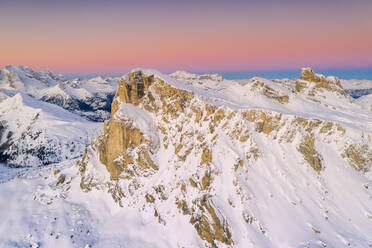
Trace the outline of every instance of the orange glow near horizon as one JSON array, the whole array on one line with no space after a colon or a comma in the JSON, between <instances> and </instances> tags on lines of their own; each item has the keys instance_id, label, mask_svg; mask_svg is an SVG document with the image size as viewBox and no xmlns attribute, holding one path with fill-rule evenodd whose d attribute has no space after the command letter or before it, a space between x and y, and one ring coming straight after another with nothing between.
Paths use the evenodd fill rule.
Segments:
<instances>
[{"instance_id":1,"label":"orange glow near horizon","mask_svg":"<svg viewBox=\"0 0 372 248\"><path fill-rule=\"evenodd\" d=\"M106 74L123 72L135 67L145 67L158 69L166 72L181 69L193 71L231 71L298 68L304 66L327 67L348 67L352 68L372 66L372 3L362 1L358 4L323 5L317 4L285 4L279 5L269 0L264 4L243 4L232 6L219 2L215 7L201 6L197 7L185 4L181 6L172 5L166 2L161 5L152 5L148 3L142 5L126 4L118 5L114 3L105 8L99 4L87 7L82 4L74 7L68 5L42 5L38 8L29 4L0 6L0 22L4 24L1 31L0 66L9 64L26 65L36 69L51 69L58 72L70 74Z\"/></svg>"}]
</instances>

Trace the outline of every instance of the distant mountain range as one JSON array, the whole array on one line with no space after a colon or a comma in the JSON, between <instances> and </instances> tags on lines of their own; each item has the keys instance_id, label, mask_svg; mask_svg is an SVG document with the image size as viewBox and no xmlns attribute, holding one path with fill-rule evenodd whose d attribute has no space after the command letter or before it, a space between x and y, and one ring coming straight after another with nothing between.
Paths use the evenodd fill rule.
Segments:
<instances>
[{"instance_id":1,"label":"distant mountain range","mask_svg":"<svg viewBox=\"0 0 372 248\"><path fill-rule=\"evenodd\" d=\"M42 71L38 72L23 66L6 66L0 72L0 107L4 110L0 114L1 126L0 161L20 165L38 165L61 161L81 155L85 146L97 133L103 124L99 123L110 118L111 105L118 86L119 78L106 78L98 77L87 79L77 79L67 80L61 75L48 71ZM355 102L361 104L367 109L371 105L366 96L372 92L372 81L360 80L340 80L346 93L355 98L362 97ZM222 82L226 85L230 82L218 74L207 74L203 75L191 74L181 70L170 75L174 78L181 80L188 80L199 81L203 84L207 82ZM69 132L76 132L73 136L64 134L64 127L68 128ZM239 80L244 83L253 79ZM279 82L291 82L286 79ZM60 120L61 124L56 124L56 120ZM75 148L70 147L73 142ZM65 151L70 148L70 153ZM33 142L27 141L32 138Z\"/></svg>"},{"instance_id":2,"label":"distant mountain range","mask_svg":"<svg viewBox=\"0 0 372 248\"><path fill-rule=\"evenodd\" d=\"M61 75L54 74L50 71L44 71L36 72L29 68L22 66L5 66L0 72L0 91L9 95L19 92L26 94L36 99L57 105L69 111L76 113L94 121L103 121L109 117L111 103L117 87L119 78L105 78L97 77L89 79L79 79L67 80Z\"/></svg>"}]
</instances>

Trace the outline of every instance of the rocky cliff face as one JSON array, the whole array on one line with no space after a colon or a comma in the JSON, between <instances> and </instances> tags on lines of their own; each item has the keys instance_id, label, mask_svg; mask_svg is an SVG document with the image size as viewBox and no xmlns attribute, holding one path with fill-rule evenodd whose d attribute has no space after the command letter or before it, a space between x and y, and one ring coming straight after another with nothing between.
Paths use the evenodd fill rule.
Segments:
<instances>
[{"instance_id":1,"label":"rocky cliff face","mask_svg":"<svg viewBox=\"0 0 372 248\"><path fill-rule=\"evenodd\" d=\"M311 68L303 68L301 72L301 80L296 82L296 91L302 91L303 88L311 88L309 94L312 95L316 94L317 92L322 90L331 91L335 92L341 95L345 96L345 93L343 87L342 87L339 79L335 77L331 76L326 78L326 77L320 74L316 74Z\"/></svg>"},{"instance_id":2,"label":"rocky cliff face","mask_svg":"<svg viewBox=\"0 0 372 248\"><path fill-rule=\"evenodd\" d=\"M193 77L179 72L169 77L155 71L143 70L134 70L121 79L111 107L111 119L105 122L104 133L94 140L87 149L82 160L78 163L81 175L81 188L85 191L99 189L108 191L118 204L126 208L134 208L141 212L153 214L153 219L166 228L175 228L179 225L193 227L196 242L207 247L252 246L269 246L283 242L283 229L288 228L294 232L300 230L307 235L288 241L290 246L304 244L314 245L319 244L317 237L322 231L328 234L322 239L324 244L338 236L332 226L347 223L348 216L344 210L329 213L325 210L329 204L340 204L335 188L336 181L330 174L337 170L364 175L368 175L372 162L372 134L371 117L366 114L346 96L338 78L317 75L310 69L302 69L300 80L294 81L279 80L272 81L256 77L245 82L228 81L216 76L207 78ZM287 223L287 227L280 224L286 217L279 214L286 208L293 208L292 214L301 221ZM327 217L313 218L311 214L314 201ZM368 234L361 232L358 237L367 242ZM361 230L350 227L349 231L356 234ZM333 224L328 221L328 215L332 215ZM188 246L177 242L171 245ZM329 197L328 191L336 194ZM363 217L352 215L357 219Z\"/></svg>"}]
</instances>

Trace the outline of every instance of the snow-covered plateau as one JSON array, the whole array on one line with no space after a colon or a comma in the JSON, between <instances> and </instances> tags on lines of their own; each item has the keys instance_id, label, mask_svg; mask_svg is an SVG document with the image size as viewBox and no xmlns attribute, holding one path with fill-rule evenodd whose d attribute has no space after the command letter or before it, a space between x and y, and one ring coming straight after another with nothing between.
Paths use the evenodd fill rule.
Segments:
<instances>
[{"instance_id":1,"label":"snow-covered plateau","mask_svg":"<svg viewBox=\"0 0 372 248\"><path fill-rule=\"evenodd\" d=\"M372 247L372 93L372 81L342 80L317 74L309 68L302 69L300 79L283 79L271 80L258 77L234 81L225 79L219 74L196 75L181 71L166 75L154 70L136 69L120 78L101 78L68 80L49 71L37 72L25 67L6 66L0 73L0 174L0 247L261 247Z\"/></svg>"}]
</instances>

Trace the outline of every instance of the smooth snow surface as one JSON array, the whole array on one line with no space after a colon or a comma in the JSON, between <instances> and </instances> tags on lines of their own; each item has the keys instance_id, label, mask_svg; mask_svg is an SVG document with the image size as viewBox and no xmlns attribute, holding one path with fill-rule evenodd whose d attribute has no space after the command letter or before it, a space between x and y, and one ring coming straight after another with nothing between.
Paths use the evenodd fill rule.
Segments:
<instances>
[{"instance_id":1,"label":"smooth snow surface","mask_svg":"<svg viewBox=\"0 0 372 248\"><path fill-rule=\"evenodd\" d=\"M160 227L157 221L152 220L153 215L148 215L144 213L140 213L135 209L122 209L105 191L95 191L88 194L83 192L80 188L80 181L75 159L64 163L31 169L11 168L5 165L0 166L0 193L1 197L0 204L0 247L53 247L57 248L78 247L170 247L170 241L176 242L171 231ZM58 179L61 175L65 176L65 184L56 186ZM193 229L185 228L184 239L188 239L187 233L192 233ZM198 244L188 240L186 244L194 247ZM62 171L56 175L53 173L57 168Z\"/></svg>"}]
</instances>

